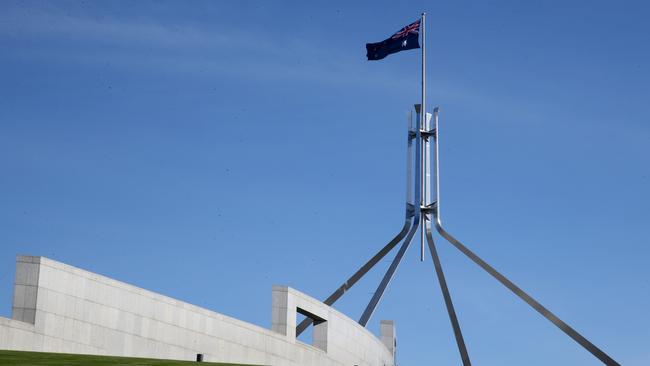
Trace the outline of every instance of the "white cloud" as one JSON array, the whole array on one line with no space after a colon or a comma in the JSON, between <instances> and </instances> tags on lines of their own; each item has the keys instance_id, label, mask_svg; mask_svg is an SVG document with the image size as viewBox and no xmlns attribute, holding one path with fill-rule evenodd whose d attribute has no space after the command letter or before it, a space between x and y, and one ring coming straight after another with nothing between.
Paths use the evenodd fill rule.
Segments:
<instances>
[{"instance_id":1,"label":"white cloud","mask_svg":"<svg viewBox=\"0 0 650 366\"><path fill-rule=\"evenodd\" d=\"M402 76L382 76L378 78L369 71L358 67L364 62L362 57L342 54L340 50L327 49L322 45L314 46L300 39L280 40L282 47L278 47L278 40L268 33L241 29L209 29L186 25L163 25L153 21L133 22L107 18L101 19L35 11L25 14L12 11L0 16L0 35L38 39L54 44L62 44L62 48L54 55L51 47L31 50L28 54L34 57L44 57L78 63L103 65L108 59L113 66L174 74L206 76L234 76L244 78L255 78L302 81L330 84L340 83L348 85L353 84L361 86L390 86L397 89L413 87L417 81L415 75L409 79Z\"/></svg>"},{"instance_id":2,"label":"white cloud","mask_svg":"<svg viewBox=\"0 0 650 366\"><path fill-rule=\"evenodd\" d=\"M0 37L39 40L49 47L34 47L9 55L20 58L43 59L91 67L109 65L126 71L217 79L226 77L267 82L300 82L324 85L339 85L363 90L374 89L387 89L399 94L419 89L419 72L404 72L389 64L378 68L374 62L369 68L361 44L358 54L326 42L315 42L311 39L302 39L294 33L289 37L250 27L222 29L212 23L209 27L183 23L163 24L154 19L132 20L74 15L40 9L21 11L13 9L0 14ZM451 82L441 85L439 80L429 95L437 100L458 101L482 106L503 105L504 101L500 101L493 96L479 95Z\"/></svg>"}]
</instances>

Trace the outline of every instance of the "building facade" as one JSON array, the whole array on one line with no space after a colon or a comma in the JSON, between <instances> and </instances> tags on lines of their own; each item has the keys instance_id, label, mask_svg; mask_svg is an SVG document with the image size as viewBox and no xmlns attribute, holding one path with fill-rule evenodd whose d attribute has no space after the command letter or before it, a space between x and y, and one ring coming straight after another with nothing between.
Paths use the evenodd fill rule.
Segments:
<instances>
[{"instance_id":1,"label":"building facade","mask_svg":"<svg viewBox=\"0 0 650 366\"><path fill-rule=\"evenodd\" d=\"M343 314L317 300L286 286L272 286L271 330L112 279L43 257L19 256L16 263L16 272L11 320L0 316L0 349L138 357L184 360L195 360L198 353L202 354L204 361L265 365L316 366L395 366L395 329L392 321L382 321L380 338ZM312 345L296 340L296 314L303 314L314 320Z\"/></svg>"}]
</instances>

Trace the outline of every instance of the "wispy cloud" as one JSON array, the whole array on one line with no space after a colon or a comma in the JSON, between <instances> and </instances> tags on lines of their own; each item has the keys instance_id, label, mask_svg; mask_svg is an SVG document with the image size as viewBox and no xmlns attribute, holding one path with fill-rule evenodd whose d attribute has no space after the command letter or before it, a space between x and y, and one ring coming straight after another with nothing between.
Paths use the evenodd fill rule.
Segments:
<instances>
[{"instance_id":1,"label":"wispy cloud","mask_svg":"<svg viewBox=\"0 0 650 366\"><path fill-rule=\"evenodd\" d=\"M89 65L104 64L108 59L113 66L188 76L231 76L269 80L302 81L329 84L342 83L347 85L354 84L362 86L390 86L397 89L412 87L416 80L390 74L379 77L369 77L368 71L360 67L360 60L320 45L316 46L299 39L283 40L283 46L278 48L278 40L268 33L246 29L210 29L189 25L162 25L151 20L134 22L107 18L101 19L35 11L28 14L9 12L0 16L0 35L38 39L64 45L55 55L50 47L34 53L39 57L47 57Z\"/></svg>"},{"instance_id":2,"label":"wispy cloud","mask_svg":"<svg viewBox=\"0 0 650 366\"><path fill-rule=\"evenodd\" d=\"M232 36L215 33L208 34L190 26L174 27L165 26L151 22L145 22L131 23L115 19L105 18L100 19L89 17L82 17L59 13L47 12L36 9L28 12L9 11L0 16L0 33L30 36L69 41L89 41L100 42L104 44L122 44L159 46L168 47L189 47L233 45L237 40Z\"/></svg>"},{"instance_id":3,"label":"wispy cloud","mask_svg":"<svg viewBox=\"0 0 650 366\"><path fill-rule=\"evenodd\" d=\"M252 27L221 27L217 24L162 23L157 19L145 19L129 20L125 18L95 17L87 15L72 15L56 11L37 8L26 11L9 10L0 14L0 38L40 40L45 47L31 47L7 56L11 57L41 59L91 68L106 65L129 72L148 73L209 79L234 78L248 81L317 84L323 86L336 85L361 90L390 90L396 93L407 93L419 87L419 73L395 70L394 65L381 65L381 71L376 67L369 67L362 52L352 53L343 45L304 39L297 35L273 34L266 30ZM468 104L477 109L501 108L503 113L518 113L509 106L514 101L478 93L455 82L439 80L429 94L434 99ZM525 101L515 101L517 105L530 104Z\"/></svg>"}]
</instances>

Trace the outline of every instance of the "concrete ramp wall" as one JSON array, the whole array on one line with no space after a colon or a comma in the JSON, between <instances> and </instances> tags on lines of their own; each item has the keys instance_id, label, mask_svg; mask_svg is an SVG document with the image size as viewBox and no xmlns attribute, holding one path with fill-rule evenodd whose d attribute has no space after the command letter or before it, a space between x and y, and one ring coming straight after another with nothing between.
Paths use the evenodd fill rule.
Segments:
<instances>
[{"instance_id":1,"label":"concrete ramp wall","mask_svg":"<svg viewBox=\"0 0 650 366\"><path fill-rule=\"evenodd\" d=\"M12 319L0 318L0 349L142 357L184 360L196 360L196 354L204 354L204 361L267 365L318 366L323 365L394 366L394 330L392 322L383 322L381 341L353 320L323 303L286 286L274 286L272 294L272 329L267 329L121 282L42 257L19 256L17 262L12 311ZM315 320L312 346L295 340L296 313L303 313Z\"/></svg>"}]
</instances>

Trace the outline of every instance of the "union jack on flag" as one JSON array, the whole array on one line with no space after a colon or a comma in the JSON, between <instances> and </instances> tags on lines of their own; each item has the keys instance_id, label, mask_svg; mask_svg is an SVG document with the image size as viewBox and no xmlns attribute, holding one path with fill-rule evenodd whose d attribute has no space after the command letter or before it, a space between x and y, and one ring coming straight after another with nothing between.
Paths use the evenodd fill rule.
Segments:
<instances>
[{"instance_id":1,"label":"union jack on flag","mask_svg":"<svg viewBox=\"0 0 650 366\"><path fill-rule=\"evenodd\" d=\"M401 38L405 37L410 34L419 34L420 21L418 18L418 20L401 29L401 30L395 33L391 38L394 39Z\"/></svg>"}]
</instances>

